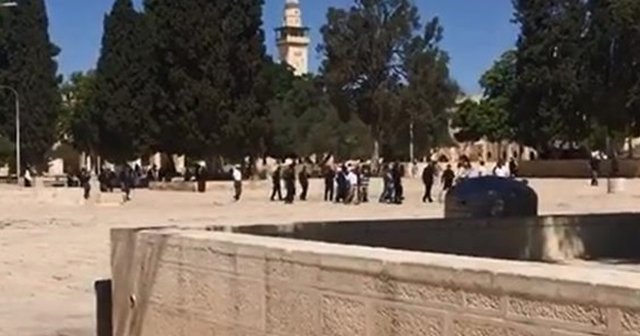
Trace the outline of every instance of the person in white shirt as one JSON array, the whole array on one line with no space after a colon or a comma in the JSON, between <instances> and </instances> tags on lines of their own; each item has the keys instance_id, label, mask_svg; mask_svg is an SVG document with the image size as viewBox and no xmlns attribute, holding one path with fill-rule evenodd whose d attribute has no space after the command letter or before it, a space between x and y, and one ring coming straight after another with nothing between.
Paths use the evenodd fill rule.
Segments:
<instances>
[{"instance_id":1,"label":"person in white shirt","mask_svg":"<svg viewBox=\"0 0 640 336\"><path fill-rule=\"evenodd\" d=\"M31 174L31 170L32 169L28 168L25 170L24 177L24 186L28 188L32 187L33 185L33 179Z\"/></svg>"},{"instance_id":2,"label":"person in white shirt","mask_svg":"<svg viewBox=\"0 0 640 336\"><path fill-rule=\"evenodd\" d=\"M505 164L503 160L500 160L497 164L493 171L494 176L500 177L503 178L508 178L510 177L510 173L508 168Z\"/></svg>"},{"instance_id":3,"label":"person in white shirt","mask_svg":"<svg viewBox=\"0 0 640 336\"><path fill-rule=\"evenodd\" d=\"M242 174L239 166L234 166L233 170L232 171L232 175L234 186L235 195L234 193L234 199L236 202L239 201L242 193Z\"/></svg>"},{"instance_id":4,"label":"person in white shirt","mask_svg":"<svg viewBox=\"0 0 640 336\"><path fill-rule=\"evenodd\" d=\"M480 161L479 166L478 173L479 177L481 177L489 175L487 172L486 167L486 165L484 161Z\"/></svg>"},{"instance_id":5,"label":"person in white shirt","mask_svg":"<svg viewBox=\"0 0 640 336\"><path fill-rule=\"evenodd\" d=\"M355 200L357 191L358 183L358 176L354 170L354 169L351 165L348 169L347 179L348 185L348 195L346 201L346 203L350 204L351 203Z\"/></svg>"}]
</instances>

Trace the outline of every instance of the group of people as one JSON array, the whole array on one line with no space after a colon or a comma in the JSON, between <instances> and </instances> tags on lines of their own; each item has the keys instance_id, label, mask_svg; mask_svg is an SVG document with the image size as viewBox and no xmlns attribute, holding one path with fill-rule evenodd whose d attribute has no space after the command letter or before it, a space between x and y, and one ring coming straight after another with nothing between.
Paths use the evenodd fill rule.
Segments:
<instances>
[{"instance_id":1,"label":"group of people","mask_svg":"<svg viewBox=\"0 0 640 336\"><path fill-rule=\"evenodd\" d=\"M323 169L322 174L325 186L324 195L324 201L329 202L344 203L348 204L353 203L365 203L369 201L368 192L368 188L371 175L371 169L369 165L344 164L338 165L326 165ZM296 164L293 160L288 160L282 165L278 165L275 169L271 177L272 183L271 201L283 201L288 204L293 203L297 197L301 201L306 201L308 197L309 183L311 176L311 172L306 164L302 164L299 170ZM301 191L298 197L296 190L296 182L300 184ZM285 192L283 197L282 187L283 183Z\"/></svg>"},{"instance_id":2,"label":"group of people","mask_svg":"<svg viewBox=\"0 0 640 336\"><path fill-rule=\"evenodd\" d=\"M132 168L129 164L121 166L118 173L112 168L102 168L98 176L99 188L101 192L113 192L116 188L120 189L123 195L123 202L127 202L131 200L131 192L135 187L139 185L141 180L146 177L148 179L150 174L153 174L153 167L145 174L139 166ZM91 197L91 184L92 174L88 169L84 168L75 176L68 174L68 185L71 186L75 184L76 179L79 185L83 190L83 196L86 201Z\"/></svg>"},{"instance_id":3,"label":"group of people","mask_svg":"<svg viewBox=\"0 0 640 336\"><path fill-rule=\"evenodd\" d=\"M321 172L324 183L324 201L348 204L369 203L369 187L372 176L372 169L369 163L344 163L346 164L325 165ZM422 202L434 203L433 188L438 180L442 187L438 198L441 202L443 197L456 183L466 179L492 175L505 178L517 176L517 166L512 159L508 164L501 160L490 172L483 161L477 167L473 167L470 160L462 158L458 164L456 172L450 163L442 172L435 161L430 161L422 171L422 181L425 187ZM288 160L276 167L271 176L272 184L271 201L283 201L287 204L292 204L296 200L307 201L311 172L307 164L300 163L300 168L294 160ZM122 190L124 203L131 200L131 190L139 185L139 180L156 181L160 179L159 171L155 165L144 172L138 165L134 169L129 165L120 166L119 172L109 168L101 170L98 179L101 192L113 192L114 188ZM405 199L403 181L405 174L405 167L399 163L392 163L382 166L381 175L383 182L383 190L378 200L380 203L393 204L402 204ZM239 166L234 166L229 172L234 188L233 200L238 201L241 199L243 174ZM91 192L91 172L84 168L76 177L84 191L84 198L89 200ZM205 192L206 175L203 167L194 171L195 180L198 184L198 191ZM301 193L297 194L298 183Z\"/></svg>"},{"instance_id":4,"label":"group of people","mask_svg":"<svg viewBox=\"0 0 640 336\"><path fill-rule=\"evenodd\" d=\"M518 170L517 163L512 158L508 164L503 160L498 161L495 167L489 172L484 161L480 161L478 168L474 167L468 158L464 157L459 162L457 168L457 172L454 172L452 165L448 164L442 173L439 172L439 167L437 163L433 161L429 162L422 172L422 179L425 189L422 201L424 203L428 202L433 204L433 188L438 176L440 177L442 188L438 198L441 203L443 201L443 197L447 192L453 188L455 184L470 178L477 178L485 176L494 176L504 178L512 178L517 176Z\"/></svg>"}]
</instances>

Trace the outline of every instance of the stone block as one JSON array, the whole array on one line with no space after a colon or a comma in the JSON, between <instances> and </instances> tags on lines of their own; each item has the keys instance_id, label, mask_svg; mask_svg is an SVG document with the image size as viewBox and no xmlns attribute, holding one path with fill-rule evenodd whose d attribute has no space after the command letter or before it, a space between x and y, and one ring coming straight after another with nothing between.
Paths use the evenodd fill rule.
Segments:
<instances>
[{"instance_id":1,"label":"stone block","mask_svg":"<svg viewBox=\"0 0 640 336\"><path fill-rule=\"evenodd\" d=\"M378 294L375 289L376 279L371 275L356 271L327 268L320 269L318 285L324 290L337 292L354 295L374 295Z\"/></svg>"},{"instance_id":2,"label":"stone block","mask_svg":"<svg viewBox=\"0 0 640 336\"><path fill-rule=\"evenodd\" d=\"M152 304L147 307L141 324L131 328L131 335L148 336L155 336L159 335L168 336L184 336L189 322L189 316L183 313L173 309L168 309L159 305Z\"/></svg>"},{"instance_id":3,"label":"stone block","mask_svg":"<svg viewBox=\"0 0 640 336\"><path fill-rule=\"evenodd\" d=\"M330 295L323 295L322 300L321 316L322 324L322 335L341 336L363 336L367 335L367 307L365 303L356 299Z\"/></svg>"},{"instance_id":4,"label":"stone block","mask_svg":"<svg viewBox=\"0 0 640 336\"><path fill-rule=\"evenodd\" d=\"M321 301L320 296L317 292L297 290L284 286L267 285L266 310L266 329L268 334L285 335L307 335L309 336L320 335L320 313Z\"/></svg>"},{"instance_id":5,"label":"stone block","mask_svg":"<svg viewBox=\"0 0 640 336\"><path fill-rule=\"evenodd\" d=\"M502 298L498 295L487 294L475 292L464 292L464 304L466 308L480 312L494 314L501 314L502 310Z\"/></svg>"},{"instance_id":6,"label":"stone block","mask_svg":"<svg viewBox=\"0 0 640 336\"><path fill-rule=\"evenodd\" d=\"M149 298L151 302L178 309L184 308L184 300L183 283L181 283L181 276L183 269L173 264L161 262L158 267L151 289ZM137 304L140 299L144 300L145 298L137 298L135 293L130 293L134 296L129 298L127 305Z\"/></svg>"},{"instance_id":7,"label":"stone block","mask_svg":"<svg viewBox=\"0 0 640 336\"><path fill-rule=\"evenodd\" d=\"M297 285L305 285L310 286L318 282L319 267L312 265L308 265L291 261L279 259L269 259L266 260L266 274L269 280L285 281L294 283Z\"/></svg>"},{"instance_id":8,"label":"stone block","mask_svg":"<svg viewBox=\"0 0 640 336\"><path fill-rule=\"evenodd\" d=\"M423 306L442 307L462 307L464 303L463 292L457 288L440 286L421 283L399 281L395 281L391 283L393 290L393 299L399 301L418 304Z\"/></svg>"},{"instance_id":9,"label":"stone block","mask_svg":"<svg viewBox=\"0 0 640 336\"><path fill-rule=\"evenodd\" d=\"M640 310L638 311L625 310L622 313L621 323L623 331L629 335L640 335Z\"/></svg>"},{"instance_id":10,"label":"stone block","mask_svg":"<svg viewBox=\"0 0 640 336\"><path fill-rule=\"evenodd\" d=\"M460 319L456 319L453 324L453 336L541 336L545 335L540 331L528 326L516 324L509 324L499 321L485 321L476 319L462 318Z\"/></svg>"},{"instance_id":11,"label":"stone block","mask_svg":"<svg viewBox=\"0 0 640 336\"><path fill-rule=\"evenodd\" d=\"M441 313L427 311L414 308L405 307L388 304L377 304L374 308L374 313L372 321L372 329L371 336L386 336L391 335L414 336L438 336L443 335L444 329L444 315Z\"/></svg>"},{"instance_id":12,"label":"stone block","mask_svg":"<svg viewBox=\"0 0 640 336\"><path fill-rule=\"evenodd\" d=\"M528 321L535 320L549 322L556 324L560 323L572 327L586 329L590 331L603 330L607 328L607 314L606 310L600 307L570 303L559 303L529 299L512 297L508 298L507 315L524 319Z\"/></svg>"},{"instance_id":13,"label":"stone block","mask_svg":"<svg viewBox=\"0 0 640 336\"><path fill-rule=\"evenodd\" d=\"M266 316L266 288L264 282L244 279L230 279L233 281L231 291L232 297L232 301L234 305L234 320L237 325L249 328L253 330L260 330L264 331L266 328L265 314Z\"/></svg>"}]
</instances>

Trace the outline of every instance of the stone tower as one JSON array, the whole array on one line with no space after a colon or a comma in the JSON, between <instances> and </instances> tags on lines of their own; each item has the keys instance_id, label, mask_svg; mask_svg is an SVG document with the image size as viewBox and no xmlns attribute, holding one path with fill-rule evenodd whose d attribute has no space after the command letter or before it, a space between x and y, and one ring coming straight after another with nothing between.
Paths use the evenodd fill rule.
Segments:
<instances>
[{"instance_id":1,"label":"stone tower","mask_svg":"<svg viewBox=\"0 0 640 336\"><path fill-rule=\"evenodd\" d=\"M276 29L276 41L279 52L279 57L281 62L285 62L294 68L296 76L300 76L308 73L309 55L309 49L310 41L308 28L303 26L301 8L298 0L286 0L284 11L284 17L282 27Z\"/></svg>"}]
</instances>

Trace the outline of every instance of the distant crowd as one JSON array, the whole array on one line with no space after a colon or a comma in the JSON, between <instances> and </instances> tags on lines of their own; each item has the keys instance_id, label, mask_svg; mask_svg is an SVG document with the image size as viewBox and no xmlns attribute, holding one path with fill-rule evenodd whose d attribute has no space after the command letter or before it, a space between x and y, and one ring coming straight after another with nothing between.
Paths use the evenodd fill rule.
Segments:
<instances>
[{"instance_id":1,"label":"distant crowd","mask_svg":"<svg viewBox=\"0 0 640 336\"><path fill-rule=\"evenodd\" d=\"M321 168L321 177L324 182L324 202L355 204L367 203L372 200L369 189L371 178L374 177L371 163L353 163L327 164ZM491 175L505 178L517 176L517 165L514 160L508 162L500 161L490 170L483 161L474 167L469 159L462 157L455 170L450 163L444 169L435 161L428 162L422 171L421 178L424 185L423 203L434 202L434 187L439 183L441 187L437 199L442 202L444 195L458 183L467 179ZM312 176L309 165L289 159L277 165L271 174L272 190L269 198L272 202L279 201L292 205L296 200L304 202L308 199L310 180ZM115 188L123 192L123 202L131 201L131 189L148 187L150 182L168 180L166 173L154 166L144 169L139 166L125 165L116 169L106 168L101 170L98 176L100 192L113 192ZM389 204L402 204L405 199L403 179L406 175L406 166L398 162L382 164L378 176L382 177L383 191L377 198L377 202ZM207 172L202 162L186 172L184 176L185 181L195 181L197 192L206 192ZM77 176L69 175L67 185L82 187L85 199L89 199L91 192L91 172L83 168ZM234 166L227 172L233 183L234 193L232 198L236 201L241 201L243 176L240 166ZM417 164L413 163L411 168L415 175Z\"/></svg>"}]
</instances>

